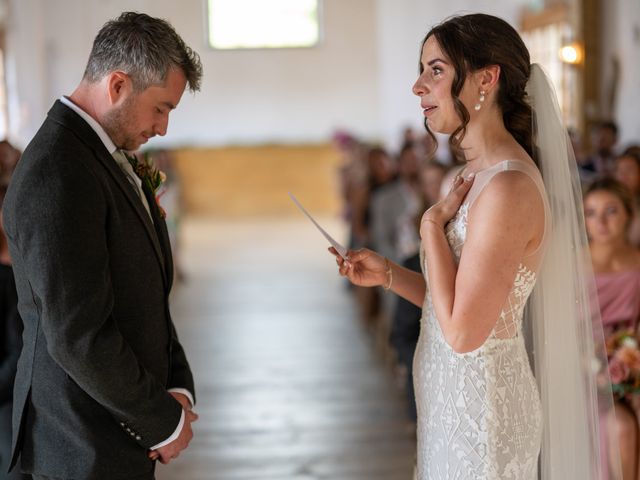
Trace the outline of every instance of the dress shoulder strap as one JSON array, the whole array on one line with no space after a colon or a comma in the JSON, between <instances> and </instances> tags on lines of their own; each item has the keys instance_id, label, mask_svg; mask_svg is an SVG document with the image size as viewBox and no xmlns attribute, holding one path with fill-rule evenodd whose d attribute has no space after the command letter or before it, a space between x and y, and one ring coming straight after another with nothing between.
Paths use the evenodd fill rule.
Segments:
<instances>
[{"instance_id":1,"label":"dress shoulder strap","mask_svg":"<svg viewBox=\"0 0 640 480\"><path fill-rule=\"evenodd\" d=\"M517 160L506 160L478 172L474 181L473 185L467 195L465 202L471 207L475 202L485 188L496 175L502 172L509 171L519 171L524 173L532 179L545 198L546 196L544 185L539 170L533 165Z\"/></svg>"},{"instance_id":2,"label":"dress shoulder strap","mask_svg":"<svg viewBox=\"0 0 640 480\"><path fill-rule=\"evenodd\" d=\"M470 209L485 188L495 176L499 173L507 171L518 171L523 173L529 177L536 185L543 201L545 214L545 228L543 236L543 240L533 253L527 256L533 255L538 252L540 247L545 243L548 232L549 232L551 215L546 191L541 173L534 164L518 160L505 160L477 173L473 184L465 201Z\"/></svg>"}]
</instances>

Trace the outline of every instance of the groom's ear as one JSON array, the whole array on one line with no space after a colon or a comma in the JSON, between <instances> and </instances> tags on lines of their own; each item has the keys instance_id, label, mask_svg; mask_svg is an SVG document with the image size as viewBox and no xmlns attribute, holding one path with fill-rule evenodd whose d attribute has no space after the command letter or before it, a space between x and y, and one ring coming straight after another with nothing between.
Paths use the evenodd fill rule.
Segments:
<instances>
[{"instance_id":1,"label":"groom's ear","mask_svg":"<svg viewBox=\"0 0 640 480\"><path fill-rule=\"evenodd\" d=\"M133 86L130 76L121 71L113 71L106 76L106 83L108 98L111 106L114 106L120 103L133 92Z\"/></svg>"}]
</instances>

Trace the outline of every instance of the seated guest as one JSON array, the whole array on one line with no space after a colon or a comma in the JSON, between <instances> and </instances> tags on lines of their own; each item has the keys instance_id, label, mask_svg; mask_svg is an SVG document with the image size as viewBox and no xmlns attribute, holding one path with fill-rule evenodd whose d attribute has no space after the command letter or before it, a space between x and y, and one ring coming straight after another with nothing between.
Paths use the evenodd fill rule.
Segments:
<instances>
[{"instance_id":1,"label":"seated guest","mask_svg":"<svg viewBox=\"0 0 640 480\"><path fill-rule=\"evenodd\" d=\"M396 352L399 365L406 373L406 389L409 419L416 421L416 411L415 396L413 386L413 358L420 331L421 309L403 298L399 297L396 304L393 316L390 343ZM419 188L423 203L423 207L418 210L418 214L414 218L413 225L414 231L418 231L422 213L438 201L442 180L446 172L446 167L434 161L429 161L422 164L419 177ZM402 266L417 272L421 272L421 268L419 251L417 250L402 262Z\"/></svg>"},{"instance_id":2,"label":"seated guest","mask_svg":"<svg viewBox=\"0 0 640 480\"><path fill-rule=\"evenodd\" d=\"M376 146L367 148L361 154L364 175L355 174L349 189L350 227L351 235L348 248L355 249L371 246L371 198L377 191L394 180L396 173L395 166L391 158L385 149ZM368 327L374 324L380 310L380 298L379 293L376 289L372 289L354 286L352 288L357 300L361 317Z\"/></svg>"},{"instance_id":3,"label":"seated guest","mask_svg":"<svg viewBox=\"0 0 640 480\"><path fill-rule=\"evenodd\" d=\"M10 461L11 439L12 425L11 421L12 411L13 384L16 371L18 358L22 347L22 323L17 310L17 293L8 250L8 246L2 225L2 217L1 210L7 186L0 186L0 480L15 480L31 478L30 476L20 474L15 468L11 474L7 473Z\"/></svg>"},{"instance_id":4,"label":"seated guest","mask_svg":"<svg viewBox=\"0 0 640 480\"><path fill-rule=\"evenodd\" d=\"M415 144L407 143L402 148L398 156L397 165L397 179L380 188L372 195L370 204L371 214L371 246L391 261L398 261L415 252L419 239L418 233L415 228L414 219L421 205L418 193L418 178L419 158Z\"/></svg>"},{"instance_id":5,"label":"seated guest","mask_svg":"<svg viewBox=\"0 0 640 480\"><path fill-rule=\"evenodd\" d=\"M629 154L637 156L640 156L640 144L632 144L628 146L627 147L622 154L626 155Z\"/></svg>"},{"instance_id":6,"label":"seated guest","mask_svg":"<svg viewBox=\"0 0 640 480\"><path fill-rule=\"evenodd\" d=\"M586 157L580 166L580 174L583 181L589 181L597 178L601 178L613 174L616 156L615 147L618 137L618 129L616 124L611 121L604 121L595 125L592 131L592 153Z\"/></svg>"},{"instance_id":7,"label":"seated guest","mask_svg":"<svg viewBox=\"0 0 640 480\"><path fill-rule=\"evenodd\" d=\"M17 149L7 140L2 140L0 143L0 185L7 185L20 158L21 152Z\"/></svg>"},{"instance_id":8,"label":"seated guest","mask_svg":"<svg viewBox=\"0 0 640 480\"><path fill-rule=\"evenodd\" d=\"M427 209L439 201L443 182L448 170L446 166L436 161L428 161L421 166L419 180L420 193L424 203L423 211Z\"/></svg>"},{"instance_id":9,"label":"seated guest","mask_svg":"<svg viewBox=\"0 0 640 480\"><path fill-rule=\"evenodd\" d=\"M640 152L637 154L626 152L616 159L614 177L624 185L628 190L632 197L634 209L634 215L629 230L629 239L632 245L640 248Z\"/></svg>"},{"instance_id":10,"label":"seated guest","mask_svg":"<svg viewBox=\"0 0 640 480\"><path fill-rule=\"evenodd\" d=\"M595 182L587 190L584 197L585 219L591 254L596 281L597 293L604 330L607 337L622 329L637 332L640 315L640 252L629 243L627 232L633 213L632 199L626 188L619 182L609 177ZM622 479L638 479L638 454L640 446L638 434L638 398L625 398L615 401L615 422L608 418L601 418L601 439L603 446L608 444L607 438L617 437L622 461ZM620 478L614 462L609 462L606 458L615 458L603 448L606 456L604 466L610 463L610 475L605 478Z\"/></svg>"}]
</instances>

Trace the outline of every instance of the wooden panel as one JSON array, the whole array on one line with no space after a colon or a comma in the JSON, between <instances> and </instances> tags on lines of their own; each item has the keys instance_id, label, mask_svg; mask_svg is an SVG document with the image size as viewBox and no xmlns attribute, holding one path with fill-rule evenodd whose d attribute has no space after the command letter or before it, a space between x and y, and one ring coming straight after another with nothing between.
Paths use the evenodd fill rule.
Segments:
<instances>
[{"instance_id":1,"label":"wooden panel","mask_svg":"<svg viewBox=\"0 0 640 480\"><path fill-rule=\"evenodd\" d=\"M337 166L339 157L331 145L309 145L287 146L270 145L255 147L238 147L199 149L182 149L174 152L176 167L182 182L184 205L188 213L225 216L284 215L298 215L286 192L291 191L305 204L316 213L335 214L339 209L339 199L337 183Z\"/></svg>"}]
</instances>

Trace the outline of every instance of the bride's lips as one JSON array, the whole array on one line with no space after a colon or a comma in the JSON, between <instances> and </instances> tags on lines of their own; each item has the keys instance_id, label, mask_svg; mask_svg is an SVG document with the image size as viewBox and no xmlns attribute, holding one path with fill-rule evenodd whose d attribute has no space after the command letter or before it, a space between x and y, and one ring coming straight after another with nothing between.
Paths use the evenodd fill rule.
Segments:
<instances>
[{"instance_id":1,"label":"bride's lips","mask_svg":"<svg viewBox=\"0 0 640 480\"><path fill-rule=\"evenodd\" d=\"M437 107L438 106L430 105L423 105L422 107L424 116L428 116L434 112Z\"/></svg>"}]
</instances>

